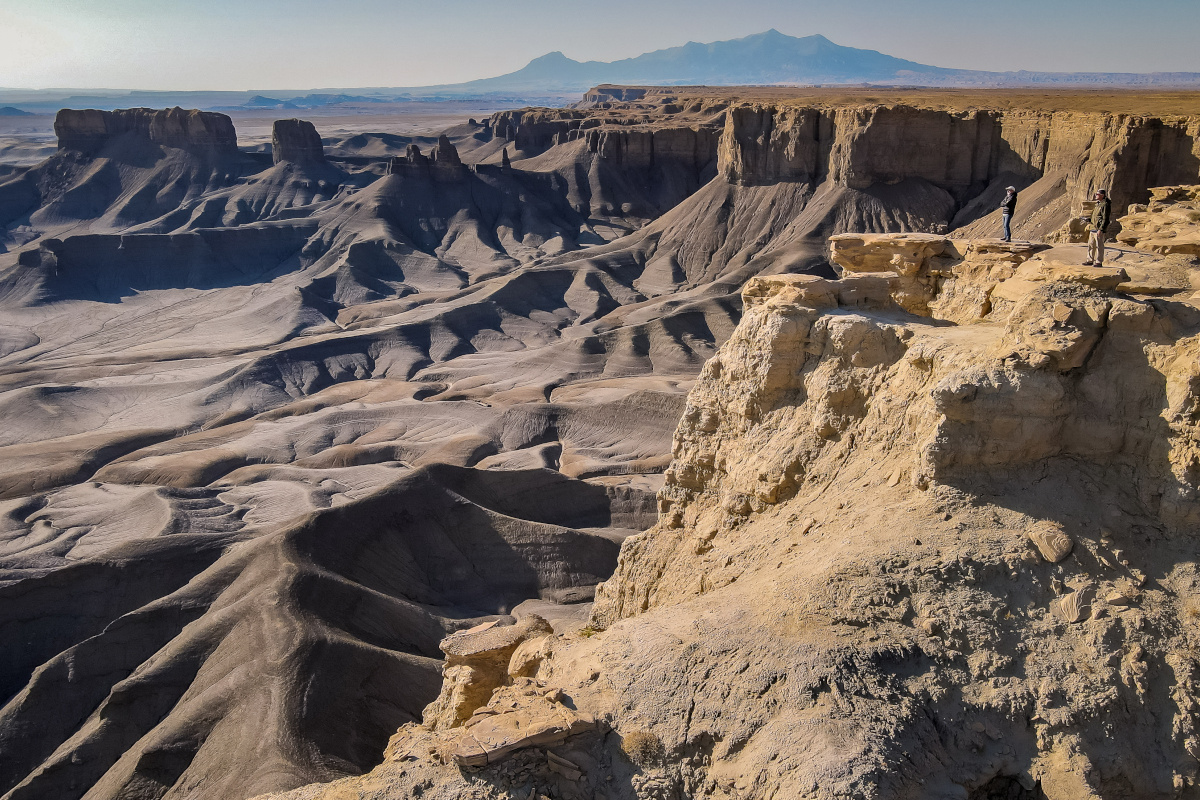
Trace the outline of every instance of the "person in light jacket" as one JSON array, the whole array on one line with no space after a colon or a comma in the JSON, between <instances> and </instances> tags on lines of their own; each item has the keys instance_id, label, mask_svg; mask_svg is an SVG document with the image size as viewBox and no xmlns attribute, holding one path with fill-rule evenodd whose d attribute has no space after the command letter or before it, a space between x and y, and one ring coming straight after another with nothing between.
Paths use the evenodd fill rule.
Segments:
<instances>
[{"instance_id":1,"label":"person in light jacket","mask_svg":"<svg viewBox=\"0 0 1200 800\"><path fill-rule=\"evenodd\" d=\"M1110 222L1111 212L1111 204L1105 189L1100 189L1094 195L1095 204L1089 221L1090 225L1088 248L1088 259L1084 262L1085 266L1103 266L1104 254L1107 228Z\"/></svg>"},{"instance_id":2,"label":"person in light jacket","mask_svg":"<svg viewBox=\"0 0 1200 800\"><path fill-rule=\"evenodd\" d=\"M1006 190L1006 194L1000 205L1002 213L1003 225L1003 234L1002 241L1007 242L1011 242L1011 223L1012 217L1015 211L1017 196L1017 191L1015 187L1009 186Z\"/></svg>"}]
</instances>

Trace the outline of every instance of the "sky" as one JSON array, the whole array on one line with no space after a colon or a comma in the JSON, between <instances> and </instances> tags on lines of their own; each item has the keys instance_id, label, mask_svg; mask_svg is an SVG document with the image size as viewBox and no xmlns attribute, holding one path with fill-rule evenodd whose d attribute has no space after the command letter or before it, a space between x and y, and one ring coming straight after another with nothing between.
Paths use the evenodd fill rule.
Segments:
<instances>
[{"instance_id":1,"label":"sky","mask_svg":"<svg viewBox=\"0 0 1200 800\"><path fill-rule=\"evenodd\" d=\"M875 50L930 65L965 69L1105 72L1200 71L1200 0L887 0L679 0L587 0L243 0L0 0L0 88L55 87L184 90L235 90L421 86L490 77L517 70L533 58L558 49L573 59L610 61L692 41L707 42L741 37L773 28L795 37L821 33L838 44Z\"/></svg>"}]
</instances>

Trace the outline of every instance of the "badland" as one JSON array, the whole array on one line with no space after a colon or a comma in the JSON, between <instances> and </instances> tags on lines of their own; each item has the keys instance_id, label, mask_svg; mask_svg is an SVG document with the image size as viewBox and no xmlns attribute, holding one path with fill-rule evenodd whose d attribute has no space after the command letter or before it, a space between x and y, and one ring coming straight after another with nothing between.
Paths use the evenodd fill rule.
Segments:
<instances>
[{"instance_id":1,"label":"badland","mask_svg":"<svg viewBox=\"0 0 1200 800\"><path fill-rule=\"evenodd\" d=\"M0 177L0 798L175 799L626 798L1171 798L1200 796L1200 571L1200 96L1189 92L603 87L569 107L500 111L425 138L373 132L329 137L307 119L278 120L269 148L242 148L227 115L179 109L62 110L53 155ZM1115 218L1104 265L1086 265L1085 200L1107 189ZM1019 190L1011 242L1000 242L1000 201L1011 184Z\"/></svg>"}]
</instances>

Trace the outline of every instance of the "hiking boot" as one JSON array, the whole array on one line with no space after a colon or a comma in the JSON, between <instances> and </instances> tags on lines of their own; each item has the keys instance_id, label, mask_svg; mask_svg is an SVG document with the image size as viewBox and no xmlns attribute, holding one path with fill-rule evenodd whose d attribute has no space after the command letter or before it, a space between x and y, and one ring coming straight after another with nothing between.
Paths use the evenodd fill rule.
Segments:
<instances>
[{"instance_id":1,"label":"hiking boot","mask_svg":"<svg viewBox=\"0 0 1200 800\"><path fill-rule=\"evenodd\" d=\"M1090 260L1085 260L1083 263L1084 266L1090 266L1095 265L1093 261L1089 259Z\"/></svg>"}]
</instances>

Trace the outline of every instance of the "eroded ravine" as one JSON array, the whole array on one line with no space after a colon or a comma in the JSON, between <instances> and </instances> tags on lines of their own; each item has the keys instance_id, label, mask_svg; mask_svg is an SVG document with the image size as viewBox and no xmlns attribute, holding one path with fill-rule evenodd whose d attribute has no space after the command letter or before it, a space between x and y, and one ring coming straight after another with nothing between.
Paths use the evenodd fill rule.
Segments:
<instances>
[{"instance_id":1,"label":"eroded ravine","mask_svg":"<svg viewBox=\"0 0 1200 800\"><path fill-rule=\"evenodd\" d=\"M582 625L590 588L616 568L619 541L650 526L678 420L728 433L684 399L714 378L700 369L735 331L748 278L817 270L830 277L825 236L848 231L933 230L956 223L990 226L991 194L1016 179L1027 197L1018 233L1057 230L1078 194L1105 183L1139 201L1154 178L1195 181L1195 119L1005 111L964 113L912 108L836 108L677 97L671 101L518 112L452 130L434 152L355 160L319 156L302 128L281 130L275 160L240 152L218 120L183 112L82 142L66 117L62 153L0 185L8 252L0 255L3 556L5 656L0 785L14 797L244 797L366 771L379 762L388 738L438 694L444 635L507 615L529 599L563 634ZM863 362L844 374L825 363L822 410L786 411L805 394L786 377L795 342L766 328L742 346L771 377L752 400L778 418L814 412L820 441L797 436L781 465L768 427L739 445L766 478L729 479L730 443L668 471L661 542L683 535L671 520L708 501L685 493L717 483L721 514L768 514L803 483L811 490L871 472L824 464L851 456L862 414L911 348L906 329L953 364L1007 335L999 321L1034 276L1010 274L1029 253L961 249L936 236L927 259L905 251L897 297L926 321L813 317L826 345ZM577 646L630 653L627 666L602 670L635 706L655 695L645 726L679 702L684 733L654 732L673 754L726 763L706 779L723 788L753 776L752 723L701 725L729 715L695 686L738 682L742 663L765 697L781 685L756 630L801 623L756 618L758 602L714 623L725 637L745 629L725 674L697 649L680 655L637 627L659 625L690 646L704 643L692 621L623 622ZM776 552L766 544L728 552L715 525L700 542L646 556L663 574L646 580L629 559L601 598L594 626L688 596L675 582L731 593ZM1133 492L1148 518L1165 515L1176 471L1160 453L1170 437L1156 429L1141 449L1088 451L1080 441L1038 459L1150 457L1161 480ZM952 475L963 454L937 445L981 423L964 406L946 428L911 426L931 438L920 466L887 471L903 492L917 472L964 492ZM1178 300L1163 300L1148 379L1187 357L1171 349L1190 323ZM1130 279L1172 298L1191 283L1188 264L1128 263ZM1081 390L1036 378L1078 404L1053 416L1074 431L1095 417ZM847 283L848 306L884 301L886 278ZM1176 427L1189 425L1188 388L1168 385ZM896 394L891 411L929 416L928 405ZM1137 414L1156 398L1130 390L1121 413ZM640 782L642 793L683 779L671 771ZM771 340L784 363L759 355L749 352ZM947 142L934 159L919 146L930 137ZM927 523L923 506L895 525ZM664 674L646 666L683 659Z\"/></svg>"},{"instance_id":2,"label":"eroded ravine","mask_svg":"<svg viewBox=\"0 0 1200 800\"><path fill-rule=\"evenodd\" d=\"M1195 412L1200 381L1200 276L1193 218L1200 187L1158 189L1109 267L1078 266L1079 247L971 242L921 234L847 235L830 242L841 280L794 275L755 278L743 290L746 311L735 333L703 369L678 428L655 527L624 541L616 574L599 587L588 630L557 636L531 615L514 626L462 632L441 643L450 656L439 701L394 736L383 764L365 777L275 796L279 800L354 797L850 797L1187 797L1200 776L1195 726L1199 582L1193 539L1200 513L1200 429Z\"/></svg>"}]
</instances>

